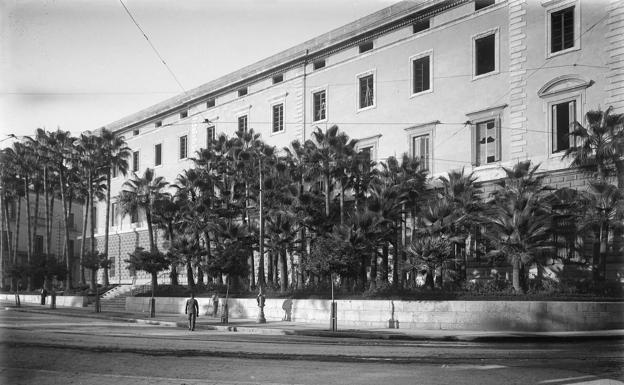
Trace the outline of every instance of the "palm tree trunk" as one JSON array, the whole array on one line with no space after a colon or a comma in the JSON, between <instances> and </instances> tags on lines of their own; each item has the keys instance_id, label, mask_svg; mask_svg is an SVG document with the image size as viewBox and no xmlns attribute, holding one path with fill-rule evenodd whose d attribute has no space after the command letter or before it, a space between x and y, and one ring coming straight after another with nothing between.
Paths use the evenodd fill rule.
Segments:
<instances>
[{"instance_id":1,"label":"palm tree trunk","mask_svg":"<svg viewBox=\"0 0 624 385\"><path fill-rule=\"evenodd\" d=\"M107 180L106 195L106 202L105 227L104 242L103 251L104 257L106 262L108 262L109 237L110 217L111 195L111 174L109 169L107 173L106 182ZM104 264L103 278L103 282L104 286L109 286L109 272L108 263Z\"/></svg>"},{"instance_id":2,"label":"palm tree trunk","mask_svg":"<svg viewBox=\"0 0 624 385\"><path fill-rule=\"evenodd\" d=\"M514 258L514 260L512 264L512 283L514 290L517 294L523 294L524 292L523 287L521 283L521 262L519 258Z\"/></svg>"},{"instance_id":3,"label":"palm tree trunk","mask_svg":"<svg viewBox=\"0 0 624 385\"><path fill-rule=\"evenodd\" d=\"M59 171L59 175L60 189L62 205L63 221L64 227L65 245L64 250L66 263L67 273L65 285L67 292L71 290L73 285L72 284L73 273L72 270L72 262L70 257L69 246L69 235L68 210L65 193L65 189L64 172L61 165Z\"/></svg>"},{"instance_id":4,"label":"palm tree trunk","mask_svg":"<svg viewBox=\"0 0 624 385\"><path fill-rule=\"evenodd\" d=\"M148 235L150 250L150 252L155 252L156 248L154 241L154 236L153 232L152 219L151 210L148 208L146 208L146 218L148 230Z\"/></svg>"},{"instance_id":5,"label":"palm tree trunk","mask_svg":"<svg viewBox=\"0 0 624 385\"><path fill-rule=\"evenodd\" d=\"M393 266L392 280L393 280L392 284L395 288L400 286L400 281L399 283L400 278L399 269L400 264L399 264L401 256L401 246L400 233L396 234L397 238L394 245Z\"/></svg>"},{"instance_id":6,"label":"palm tree trunk","mask_svg":"<svg viewBox=\"0 0 624 385\"><path fill-rule=\"evenodd\" d=\"M279 268L278 263L279 265L279 251L276 250L272 255L273 261L273 273L272 271L273 277L273 282L277 284L279 281L279 273L278 275Z\"/></svg>"},{"instance_id":7,"label":"palm tree trunk","mask_svg":"<svg viewBox=\"0 0 624 385\"><path fill-rule=\"evenodd\" d=\"M48 255L52 255L51 252L52 231L53 227L53 216L55 203L55 199L54 194L50 194L50 203L49 208L46 215L48 216L47 220L46 235L46 246Z\"/></svg>"},{"instance_id":8,"label":"palm tree trunk","mask_svg":"<svg viewBox=\"0 0 624 385\"><path fill-rule=\"evenodd\" d=\"M29 266L29 270L27 278L27 291L31 291L33 281L30 267L32 266L32 238L31 217L30 204L29 183L29 179L26 175L24 179L25 183L24 186L26 202L27 228L27 262Z\"/></svg>"},{"instance_id":9,"label":"palm tree trunk","mask_svg":"<svg viewBox=\"0 0 624 385\"><path fill-rule=\"evenodd\" d=\"M599 277L601 281L606 281L606 264L608 245L608 239L609 229L607 223L602 223L600 230L600 250L598 268L599 273Z\"/></svg>"},{"instance_id":10,"label":"palm tree trunk","mask_svg":"<svg viewBox=\"0 0 624 385\"><path fill-rule=\"evenodd\" d=\"M96 224L94 220L95 198L93 188L93 176L91 170L89 171L88 184L89 204L90 226L90 249L92 254L96 254L95 239L95 230Z\"/></svg>"},{"instance_id":11,"label":"palm tree trunk","mask_svg":"<svg viewBox=\"0 0 624 385\"><path fill-rule=\"evenodd\" d=\"M272 284L274 282L273 279L273 253L270 249L268 252L267 259L268 259L267 274L267 282Z\"/></svg>"},{"instance_id":12,"label":"palm tree trunk","mask_svg":"<svg viewBox=\"0 0 624 385\"><path fill-rule=\"evenodd\" d=\"M190 289L194 289L195 285L192 264L190 258L187 258L186 267L187 280L187 284Z\"/></svg>"},{"instance_id":13,"label":"palm tree trunk","mask_svg":"<svg viewBox=\"0 0 624 385\"><path fill-rule=\"evenodd\" d=\"M17 263L17 254L19 247L20 224L21 210L21 197L17 194L16 193L17 199L17 211L15 221L15 236L13 262L14 264Z\"/></svg>"},{"instance_id":14,"label":"palm tree trunk","mask_svg":"<svg viewBox=\"0 0 624 385\"><path fill-rule=\"evenodd\" d=\"M45 246L46 262L50 262L50 235L49 237L50 231L50 222L49 201L48 185L47 170L47 166L44 165L43 176L44 199L45 221ZM49 282L46 285L46 289L50 289ZM46 277L47 280L47 274Z\"/></svg>"},{"instance_id":15,"label":"palm tree trunk","mask_svg":"<svg viewBox=\"0 0 624 385\"><path fill-rule=\"evenodd\" d=\"M86 285L86 279L84 263L85 263L86 244L87 240L86 239L88 220L89 197L85 197L85 201L83 207L84 212L83 215L82 234L80 256L79 255L80 271L80 285Z\"/></svg>"},{"instance_id":16,"label":"palm tree trunk","mask_svg":"<svg viewBox=\"0 0 624 385\"><path fill-rule=\"evenodd\" d=\"M325 187L324 185L325 195L325 216L328 218L330 214L330 195L329 197L330 191L329 187L330 177L327 173L324 177Z\"/></svg>"},{"instance_id":17,"label":"palm tree trunk","mask_svg":"<svg viewBox=\"0 0 624 385\"><path fill-rule=\"evenodd\" d=\"M280 282L280 292L285 293L288 287L288 278L287 253L285 249L279 250L279 266L280 270L279 274Z\"/></svg>"},{"instance_id":18,"label":"palm tree trunk","mask_svg":"<svg viewBox=\"0 0 624 385\"><path fill-rule=\"evenodd\" d=\"M303 266L306 259L306 243L305 228L301 228L300 233L300 243L301 249L300 247L299 261L297 269L298 278L297 281L297 288L302 289L304 285L304 271Z\"/></svg>"},{"instance_id":19,"label":"palm tree trunk","mask_svg":"<svg viewBox=\"0 0 624 385\"><path fill-rule=\"evenodd\" d=\"M386 242L385 241L382 247L382 255L381 276L381 283L383 284L388 283L389 267L389 250L388 243Z\"/></svg>"},{"instance_id":20,"label":"palm tree trunk","mask_svg":"<svg viewBox=\"0 0 624 385\"><path fill-rule=\"evenodd\" d=\"M7 258L6 262L10 262L13 248L12 245L12 237L8 235L11 233L9 214L9 200L4 193L2 196L2 204L3 202L2 209L4 214L3 217L4 225L6 232L7 253L6 254Z\"/></svg>"},{"instance_id":21,"label":"palm tree trunk","mask_svg":"<svg viewBox=\"0 0 624 385\"><path fill-rule=\"evenodd\" d=\"M624 159L620 159L615 162L615 165L617 177L618 187L620 191L624 191Z\"/></svg>"},{"instance_id":22,"label":"palm tree trunk","mask_svg":"<svg viewBox=\"0 0 624 385\"><path fill-rule=\"evenodd\" d=\"M343 225L344 225L344 199L345 189L343 184L341 180L340 183L340 201L339 199L340 207L340 224Z\"/></svg>"},{"instance_id":23,"label":"palm tree trunk","mask_svg":"<svg viewBox=\"0 0 624 385\"><path fill-rule=\"evenodd\" d=\"M377 251L376 249L372 251L370 258L370 263L371 267L370 274L369 289L372 290L376 289L377 277Z\"/></svg>"}]
</instances>

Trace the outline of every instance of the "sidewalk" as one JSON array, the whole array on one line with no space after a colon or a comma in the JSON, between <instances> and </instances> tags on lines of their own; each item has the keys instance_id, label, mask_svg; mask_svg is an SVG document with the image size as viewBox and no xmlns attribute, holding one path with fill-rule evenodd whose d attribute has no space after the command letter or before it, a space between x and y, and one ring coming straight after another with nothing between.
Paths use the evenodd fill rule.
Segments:
<instances>
[{"instance_id":1,"label":"sidewalk","mask_svg":"<svg viewBox=\"0 0 624 385\"><path fill-rule=\"evenodd\" d=\"M340 338L351 338L397 340L448 341L495 342L570 341L590 340L603 339L624 339L624 330L583 331L565 332L538 332L492 331L440 330L392 329L360 327L356 329L349 327L339 327L337 331L333 332L329 330L329 319L326 325L300 322L278 321L268 321L264 324L258 324L255 319L245 318L230 318L228 324L222 324L219 318L203 315L197 318L196 329L203 330L215 330L225 332L236 332L250 334L293 335ZM155 318L150 318L148 313L140 313L105 311L96 314L92 307L79 308L75 307L59 307L50 310L49 306L23 305L19 308L5 302L1 305L7 310L44 314L103 319L115 321L184 328L188 328L187 317L183 314L157 314Z\"/></svg>"}]
</instances>

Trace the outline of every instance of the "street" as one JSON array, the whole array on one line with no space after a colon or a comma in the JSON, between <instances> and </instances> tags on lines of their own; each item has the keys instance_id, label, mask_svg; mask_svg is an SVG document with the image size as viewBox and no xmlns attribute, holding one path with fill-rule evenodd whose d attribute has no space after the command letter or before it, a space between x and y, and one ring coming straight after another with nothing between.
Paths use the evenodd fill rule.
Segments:
<instances>
[{"instance_id":1,"label":"street","mask_svg":"<svg viewBox=\"0 0 624 385\"><path fill-rule=\"evenodd\" d=\"M380 384L580 384L619 384L624 378L624 347L621 340L543 343L506 343L405 341L250 334L202 330L191 332L185 329L85 318L76 318L0 310L0 323L2 358L0 373L2 384Z\"/></svg>"}]
</instances>

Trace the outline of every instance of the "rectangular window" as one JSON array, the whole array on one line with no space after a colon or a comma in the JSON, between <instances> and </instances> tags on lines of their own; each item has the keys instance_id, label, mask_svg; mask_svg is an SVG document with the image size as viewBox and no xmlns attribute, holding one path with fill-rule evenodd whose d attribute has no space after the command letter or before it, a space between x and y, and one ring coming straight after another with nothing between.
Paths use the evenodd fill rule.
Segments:
<instances>
[{"instance_id":1,"label":"rectangular window","mask_svg":"<svg viewBox=\"0 0 624 385\"><path fill-rule=\"evenodd\" d=\"M75 225L74 220L74 213L69 213L67 220L68 226L70 229L74 229Z\"/></svg>"},{"instance_id":2,"label":"rectangular window","mask_svg":"<svg viewBox=\"0 0 624 385\"><path fill-rule=\"evenodd\" d=\"M247 115L243 115L238 117L238 130L241 131L246 132L248 128L248 120Z\"/></svg>"},{"instance_id":3,"label":"rectangular window","mask_svg":"<svg viewBox=\"0 0 624 385\"><path fill-rule=\"evenodd\" d=\"M570 138L569 134L571 131L571 125L576 119L576 101L573 100L552 105L552 141L553 145L552 152L555 153L570 148Z\"/></svg>"},{"instance_id":4,"label":"rectangular window","mask_svg":"<svg viewBox=\"0 0 624 385\"><path fill-rule=\"evenodd\" d=\"M238 90L238 96L240 97L244 96L248 94L248 89L249 88L245 87Z\"/></svg>"},{"instance_id":5,"label":"rectangular window","mask_svg":"<svg viewBox=\"0 0 624 385\"><path fill-rule=\"evenodd\" d=\"M425 19L415 22L413 25L413 33L417 33L428 29L430 28L430 19Z\"/></svg>"},{"instance_id":6,"label":"rectangular window","mask_svg":"<svg viewBox=\"0 0 624 385\"><path fill-rule=\"evenodd\" d=\"M313 69L316 70L323 68L326 64L324 59L320 60L318 60L313 63Z\"/></svg>"},{"instance_id":7,"label":"rectangular window","mask_svg":"<svg viewBox=\"0 0 624 385\"><path fill-rule=\"evenodd\" d=\"M216 103L216 102L215 98L210 98L206 103L206 107L209 108L215 107Z\"/></svg>"},{"instance_id":8,"label":"rectangular window","mask_svg":"<svg viewBox=\"0 0 624 385\"><path fill-rule=\"evenodd\" d=\"M480 122L476 124L476 129L475 136L477 141L476 144L476 165L481 165L496 162L500 160L500 125L498 124L496 119Z\"/></svg>"},{"instance_id":9,"label":"rectangular window","mask_svg":"<svg viewBox=\"0 0 624 385\"><path fill-rule=\"evenodd\" d=\"M11 219L14 220L16 216L16 208L17 206L15 201L10 201L9 204L9 212L8 216L10 220Z\"/></svg>"},{"instance_id":10,"label":"rectangular window","mask_svg":"<svg viewBox=\"0 0 624 385\"><path fill-rule=\"evenodd\" d=\"M116 268L115 262L115 258L114 257L110 257L109 260L109 275L112 277L114 277L116 273L115 267Z\"/></svg>"},{"instance_id":11,"label":"rectangular window","mask_svg":"<svg viewBox=\"0 0 624 385\"><path fill-rule=\"evenodd\" d=\"M362 53L367 52L373 49L373 42L371 41L372 42L367 42L359 45L359 53Z\"/></svg>"},{"instance_id":12,"label":"rectangular window","mask_svg":"<svg viewBox=\"0 0 624 385\"><path fill-rule=\"evenodd\" d=\"M215 128L214 126L210 126L208 127L207 128L207 142L206 146L207 148L211 145L209 144L215 140Z\"/></svg>"},{"instance_id":13,"label":"rectangular window","mask_svg":"<svg viewBox=\"0 0 624 385\"><path fill-rule=\"evenodd\" d=\"M414 159L418 159L420 163L419 168L422 170L430 170L430 137L429 133L424 135L416 136L412 138L412 155Z\"/></svg>"},{"instance_id":14,"label":"rectangular window","mask_svg":"<svg viewBox=\"0 0 624 385\"><path fill-rule=\"evenodd\" d=\"M118 203L111 203L110 214L110 226L117 226L118 207Z\"/></svg>"},{"instance_id":15,"label":"rectangular window","mask_svg":"<svg viewBox=\"0 0 624 385\"><path fill-rule=\"evenodd\" d=\"M495 4L495 0L475 0L475 11L488 7Z\"/></svg>"},{"instance_id":16,"label":"rectangular window","mask_svg":"<svg viewBox=\"0 0 624 385\"><path fill-rule=\"evenodd\" d=\"M575 38L574 33L574 6L555 12L551 13L551 53L553 53L574 47L574 42Z\"/></svg>"},{"instance_id":17,"label":"rectangular window","mask_svg":"<svg viewBox=\"0 0 624 385\"><path fill-rule=\"evenodd\" d=\"M162 126L162 121L156 121L155 123L155 127L157 128Z\"/></svg>"},{"instance_id":18,"label":"rectangular window","mask_svg":"<svg viewBox=\"0 0 624 385\"><path fill-rule=\"evenodd\" d=\"M139 129L134 129L133 132L133 136L135 136L139 135L140 132Z\"/></svg>"},{"instance_id":19,"label":"rectangular window","mask_svg":"<svg viewBox=\"0 0 624 385\"><path fill-rule=\"evenodd\" d=\"M154 162L155 166L160 166L162 163L162 144L156 144L155 147L154 151L155 153L155 158Z\"/></svg>"},{"instance_id":20,"label":"rectangular window","mask_svg":"<svg viewBox=\"0 0 624 385\"><path fill-rule=\"evenodd\" d=\"M367 146L369 147L364 147L359 149L358 154L359 159L361 162L362 167L362 171L370 171L371 164L373 152L373 147L371 146Z\"/></svg>"},{"instance_id":21,"label":"rectangular window","mask_svg":"<svg viewBox=\"0 0 624 385\"><path fill-rule=\"evenodd\" d=\"M139 170L139 151L135 151L134 153L133 151L133 159L132 168L133 172L138 172Z\"/></svg>"},{"instance_id":22,"label":"rectangular window","mask_svg":"<svg viewBox=\"0 0 624 385\"><path fill-rule=\"evenodd\" d=\"M185 111L180 112L180 119L183 119L188 117L188 111L185 110Z\"/></svg>"},{"instance_id":23,"label":"rectangular window","mask_svg":"<svg viewBox=\"0 0 624 385\"><path fill-rule=\"evenodd\" d=\"M94 223L94 228L96 229L98 228L97 223L98 225L98 218L97 216L98 212L97 207L93 207L92 209L92 213L91 218L93 225Z\"/></svg>"},{"instance_id":24,"label":"rectangular window","mask_svg":"<svg viewBox=\"0 0 624 385\"><path fill-rule=\"evenodd\" d=\"M413 71L413 94L425 91L430 89L430 56L425 56L412 61Z\"/></svg>"},{"instance_id":25,"label":"rectangular window","mask_svg":"<svg viewBox=\"0 0 624 385\"><path fill-rule=\"evenodd\" d=\"M272 131L273 133L280 132L284 130L283 111L284 104L277 104L272 107Z\"/></svg>"},{"instance_id":26,"label":"rectangular window","mask_svg":"<svg viewBox=\"0 0 624 385\"><path fill-rule=\"evenodd\" d=\"M36 235L34 241L34 251L35 255L42 255L44 250L44 239L42 235Z\"/></svg>"},{"instance_id":27,"label":"rectangular window","mask_svg":"<svg viewBox=\"0 0 624 385\"><path fill-rule=\"evenodd\" d=\"M188 145L187 140L187 136L185 135L186 136L181 136L179 139L179 159L183 159L187 158Z\"/></svg>"},{"instance_id":28,"label":"rectangular window","mask_svg":"<svg viewBox=\"0 0 624 385\"><path fill-rule=\"evenodd\" d=\"M494 33L475 40L475 74L476 76L488 73L494 71L496 63L495 57L496 53L495 51L496 37Z\"/></svg>"},{"instance_id":29,"label":"rectangular window","mask_svg":"<svg viewBox=\"0 0 624 385\"><path fill-rule=\"evenodd\" d=\"M272 80L273 84L275 84L279 83L283 81L283 74L280 74L273 76Z\"/></svg>"},{"instance_id":30,"label":"rectangular window","mask_svg":"<svg viewBox=\"0 0 624 385\"><path fill-rule=\"evenodd\" d=\"M313 120L318 121L326 119L326 92L324 89L323 91L315 92L313 95Z\"/></svg>"},{"instance_id":31,"label":"rectangular window","mask_svg":"<svg viewBox=\"0 0 624 385\"><path fill-rule=\"evenodd\" d=\"M365 76L359 78L359 107L360 109L372 106L374 105L374 80L373 73L369 75Z\"/></svg>"},{"instance_id":32,"label":"rectangular window","mask_svg":"<svg viewBox=\"0 0 624 385\"><path fill-rule=\"evenodd\" d=\"M9 249L9 238L13 237L12 236L12 232L9 232L8 235L6 230L5 229L2 233L3 239L2 238L3 249L4 251L8 251Z\"/></svg>"},{"instance_id":33,"label":"rectangular window","mask_svg":"<svg viewBox=\"0 0 624 385\"><path fill-rule=\"evenodd\" d=\"M138 209L136 209L131 212L131 223L134 224L138 223L139 221Z\"/></svg>"}]
</instances>

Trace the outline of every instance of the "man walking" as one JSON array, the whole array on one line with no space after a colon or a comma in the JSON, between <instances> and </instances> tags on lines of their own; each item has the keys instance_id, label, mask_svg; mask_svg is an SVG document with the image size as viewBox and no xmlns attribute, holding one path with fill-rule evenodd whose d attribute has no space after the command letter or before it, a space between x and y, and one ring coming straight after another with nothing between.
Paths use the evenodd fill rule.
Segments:
<instances>
[{"instance_id":1,"label":"man walking","mask_svg":"<svg viewBox=\"0 0 624 385\"><path fill-rule=\"evenodd\" d=\"M194 331L196 319L198 315L199 311L198 303L195 297L194 293L191 293L191 298L186 301L185 312L188 316L189 328L190 331Z\"/></svg>"}]
</instances>

